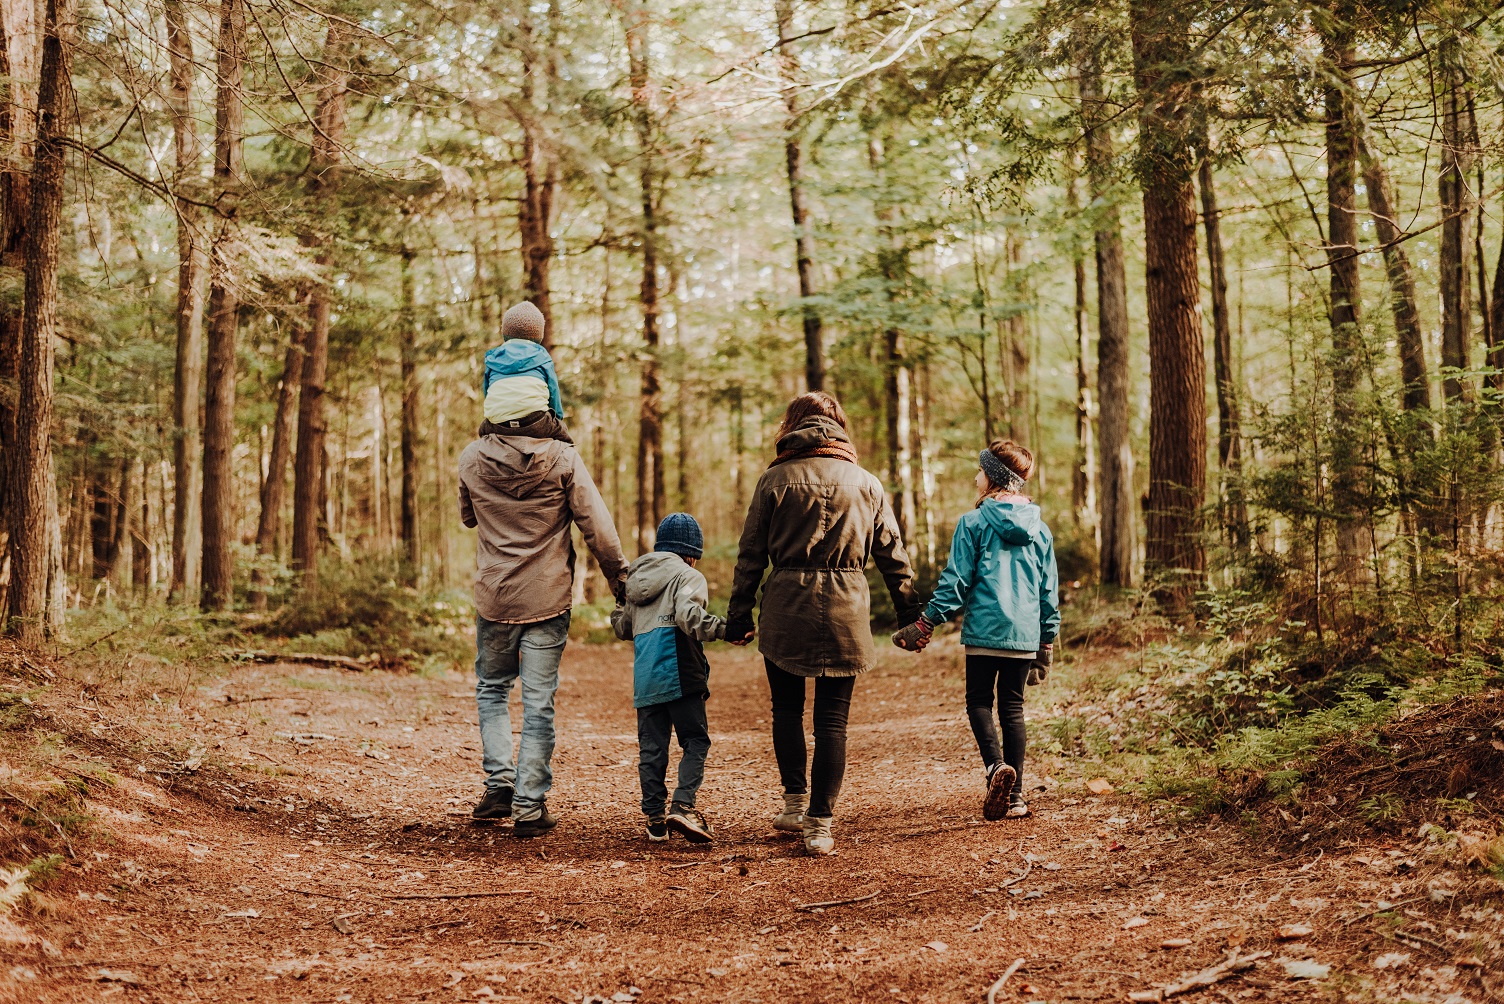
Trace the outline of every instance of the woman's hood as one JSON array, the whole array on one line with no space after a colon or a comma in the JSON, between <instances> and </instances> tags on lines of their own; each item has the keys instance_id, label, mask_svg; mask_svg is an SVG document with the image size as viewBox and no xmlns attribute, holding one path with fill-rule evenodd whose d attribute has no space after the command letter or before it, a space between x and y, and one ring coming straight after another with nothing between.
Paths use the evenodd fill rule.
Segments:
<instances>
[{"instance_id":1,"label":"woman's hood","mask_svg":"<svg viewBox=\"0 0 1504 1004\"><path fill-rule=\"evenodd\" d=\"M800 425L777 441L776 448L779 454L809 450L830 442L851 443L848 434L836 421L822 416L813 416L804 420Z\"/></svg>"},{"instance_id":2,"label":"woman's hood","mask_svg":"<svg viewBox=\"0 0 1504 1004\"><path fill-rule=\"evenodd\" d=\"M1040 508L1032 502L1016 502L985 499L980 509L982 520L998 532L1004 542L1011 546L1021 546L1033 542L1040 525Z\"/></svg>"}]
</instances>

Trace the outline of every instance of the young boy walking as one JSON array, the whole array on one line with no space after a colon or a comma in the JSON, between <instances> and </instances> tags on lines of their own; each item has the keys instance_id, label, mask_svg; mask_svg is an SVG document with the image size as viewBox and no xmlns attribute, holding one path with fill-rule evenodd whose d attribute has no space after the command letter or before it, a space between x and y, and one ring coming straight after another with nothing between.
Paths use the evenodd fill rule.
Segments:
<instances>
[{"instance_id":1,"label":"young boy walking","mask_svg":"<svg viewBox=\"0 0 1504 1004\"><path fill-rule=\"evenodd\" d=\"M705 577L694 567L703 553L703 534L697 521L686 513L672 513L658 526L654 551L633 561L627 571L625 603L615 609L610 619L618 639L634 641L634 703L638 716L640 785L648 839L653 842L667 841L671 830L696 843L709 843L714 837L709 821L694 807L710 745L705 706L708 695L708 666L702 642L724 638L725 622L708 611L708 587ZM676 733L682 751L677 786L670 806L665 782L671 733Z\"/></svg>"},{"instance_id":2,"label":"young boy walking","mask_svg":"<svg viewBox=\"0 0 1504 1004\"><path fill-rule=\"evenodd\" d=\"M931 601L917 622L894 633L893 642L901 648L922 650L929 642L934 626L964 612L961 642L965 647L966 709L988 776L982 815L989 820L1029 816L1029 809L1021 793L1026 741L1023 707L1025 687L1045 679L1060 625L1058 577L1051 531L1041 518L1038 506L1021 492L1036 467L1031 451L1010 440L996 440L979 454L976 507L958 520L952 539L950 556Z\"/></svg>"}]
</instances>

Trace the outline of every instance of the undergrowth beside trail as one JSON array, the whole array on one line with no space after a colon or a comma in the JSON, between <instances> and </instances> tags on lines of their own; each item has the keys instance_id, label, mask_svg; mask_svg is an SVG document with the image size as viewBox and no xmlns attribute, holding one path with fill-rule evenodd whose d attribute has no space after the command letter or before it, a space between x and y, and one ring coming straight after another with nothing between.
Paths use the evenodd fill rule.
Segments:
<instances>
[{"instance_id":1,"label":"undergrowth beside trail","mask_svg":"<svg viewBox=\"0 0 1504 1004\"><path fill-rule=\"evenodd\" d=\"M1456 834L1460 826L1487 836L1504 816L1504 685L1497 623L1479 619L1460 645L1422 621L1374 612L1319 631L1271 595L1231 590L1202 594L1201 625L1191 629L1165 620L1141 595L1080 597L1062 642L1072 655L1071 705L1060 709L1036 744L1045 751L1094 757L1169 811L1186 818L1217 814L1239 820L1252 830L1300 842L1342 839L1362 830L1396 831L1425 824Z\"/></svg>"}]
</instances>

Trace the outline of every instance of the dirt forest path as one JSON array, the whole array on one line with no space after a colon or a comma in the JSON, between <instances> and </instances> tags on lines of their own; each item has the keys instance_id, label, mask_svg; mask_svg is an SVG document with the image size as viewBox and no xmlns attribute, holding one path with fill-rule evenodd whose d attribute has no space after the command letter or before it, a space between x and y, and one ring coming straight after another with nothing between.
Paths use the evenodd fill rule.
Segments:
<instances>
[{"instance_id":1,"label":"dirt forest path","mask_svg":"<svg viewBox=\"0 0 1504 1004\"><path fill-rule=\"evenodd\" d=\"M978 1001L1015 958L1026 961L997 997L1009 1001L1118 1000L1220 962L1230 949L1272 953L1247 973L1177 1001L1495 1000L1478 971L1456 966L1449 928L1467 928L1445 874L1399 844L1285 855L1259 845L1233 826L1169 826L1136 796L1091 793L1067 756L1035 759L1027 779L1034 818L988 824L980 820L981 773L963 711L959 650L946 638L921 660L892 651L858 684L835 858L805 859L797 841L770 833L778 782L767 734L766 686L755 654L715 647L710 718L714 745L700 803L718 828L713 846L648 845L640 834L629 648L571 644L563 666L552 808L563 818L555 833L533 842L512 839L509 826L473 827L467 813L479 789L479 747L470 680L278 665L240 667L181 699L181 712L152 723L133 748L193 749L197 769L162 782L160 760L111 755L112 743L132 733L88 694L53 688L48 710L67 748L124 779L91 802L98 832L48 892L49 909L25 919L32 941L6 944L0 995L30 1002L139 1001L796 1001ZM1067 690L1053 681L1029 711L1036 738ZM1364 915L1394 904L1412 937L1402 941ZM801 904L860 900L819 910Z\"/></svg>"}]
</instances>

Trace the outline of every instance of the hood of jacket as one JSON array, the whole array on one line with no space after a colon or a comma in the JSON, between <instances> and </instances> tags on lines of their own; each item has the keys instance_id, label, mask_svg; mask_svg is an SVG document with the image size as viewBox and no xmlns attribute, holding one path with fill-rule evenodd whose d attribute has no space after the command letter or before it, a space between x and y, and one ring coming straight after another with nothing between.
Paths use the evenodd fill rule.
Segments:
<instances>
[{"instance_id":1,"label":"hood of jacket","mask_svg":"<svg viewBox=\"0 0 1504 1004\"><path fill-rule=\"evenodd\" d=\"M650 552L634 560L628 568L626 587L626 595L629 602L636 606L646 606L654 602L689 566L679 555L668 552Z\"/></svg>"},{"instance_id":2,"label":"hood of jacket","mask_svg":"<svg viewBox=\"0 0 1504 1004\"><path fill-rule=\"evenodd\" d=\"M531 495L564 457L563 445L560 441L491 435L480 438L478 449L481 461L477 466L477 476L488 485L514 498L525 499Z\"/></svg>"},{"instance_id":3,"label":"hood of jacket","mask_svg":"<svg viewBox=\"0 0 1504 1004\"><path fill-rule=\"evenodd\" d=\"M779 454L813 449L829 442L851 443L848 434L837 422L823 416L812 416L777 441L776 449Z\"/></svg>"},{"instance_id":4,"label":"hood of jacket","mask_svg":"<svg viewBox=\"0 0 1504 1004\"><path fill-rule=\"evenodd\" d=\"M1010 502L987 498L980 508L981 517L988 526L997 531L1004 543L1010 546L1021 546L1033 542L1040 525L1040 508L1031 502Z\"/></svg>"},{"instance_id":5,"label":"hood of jacket","mask_svg":"<svg viewBox=\"0 0 1504 1004\"><path fill-rule=\"evenodd\" d=\"M539 343L528 340L514 338L492 348L486 353L485 366L494 376L525 372L536 367L541 363L551 359L546 349Z\"/></svg>"}]
</instances>

